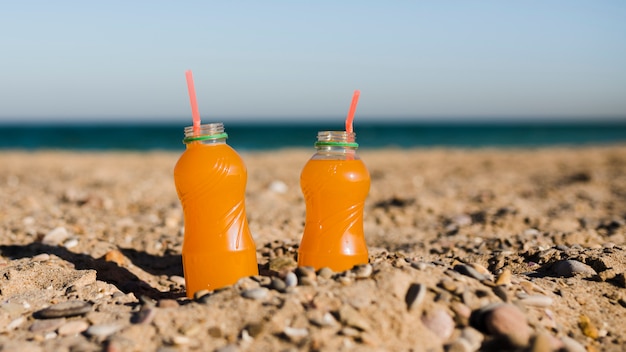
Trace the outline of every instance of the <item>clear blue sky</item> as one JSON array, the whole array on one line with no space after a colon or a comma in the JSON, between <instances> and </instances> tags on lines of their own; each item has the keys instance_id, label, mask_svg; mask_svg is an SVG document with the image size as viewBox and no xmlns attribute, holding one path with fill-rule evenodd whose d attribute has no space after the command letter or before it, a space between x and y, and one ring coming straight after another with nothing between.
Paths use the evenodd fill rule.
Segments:
<instances>
[{"instance_id":1,"label":"clear blue sky","mask_svg":"<svg viewBox=\"0 0 626 352\"><path fill-rule=\"evenodd\" d=\"M202 121L250 118L302 119L310 117L344 118L354 89L362 90L356 119L393 118L500 118L513 116L542 117L610 117L623 120L626 115L626 1L559 0L545 1L124 1L4 1L0 11L0 121L131 119L156 120L191 119L184 70L193 69Z\"/></svg>"}]
</instances>

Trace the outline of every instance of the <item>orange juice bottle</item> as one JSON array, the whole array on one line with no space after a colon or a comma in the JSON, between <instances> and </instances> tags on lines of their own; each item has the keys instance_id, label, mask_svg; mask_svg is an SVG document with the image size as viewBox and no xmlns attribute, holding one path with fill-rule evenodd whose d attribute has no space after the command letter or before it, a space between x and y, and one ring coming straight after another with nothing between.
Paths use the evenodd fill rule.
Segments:
<instances>
[{"instance_id":1,"label":"orange juice bottle","mask_svg":"<svg viewBox=\"0 0 626 352\"><path fill-rule=\"evenodd\" d=\"M258 274L255 245L248 226L244 199L247 176L247 171L242 159L226 142L227 137L222 123L201 124L199 131L194 132L193 127L185 127L185 139L186 149L179 159L174 170L175 185L184 213L184 238L182 252L183 265L187 296L192 298L195 292L205 289L210 290L233 284L240 278Z\"/></svg>"},{"instance_id":2,"label":"orange juice bottle","mask_svg":"<svg viewBox=\"0 0 626 352\"><path fill-rule=\"evenodd\" d=\"M306 205L305 227L298 254L298 266L311 266L317 269L327 266L337 272L347 270L358 264L366 264L368 260L368 253L363 231L363 209L370 185L370 178L367 168L356 153L355 133L342 131L320 131L315 146L317 151L303 168L300 181Z\"/></svg>"}]
</instances>

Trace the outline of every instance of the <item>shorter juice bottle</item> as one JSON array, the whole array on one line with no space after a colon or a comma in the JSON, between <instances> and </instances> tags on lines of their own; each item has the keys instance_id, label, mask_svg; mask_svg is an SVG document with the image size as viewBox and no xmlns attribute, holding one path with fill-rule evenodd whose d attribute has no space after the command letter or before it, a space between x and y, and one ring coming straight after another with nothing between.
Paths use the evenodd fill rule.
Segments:
<instances>
[{"instance_id":1,"label":"shorter juice bottle","mask_svg":"<svg viewBox=\"0 0 626 352\"><path fill-rule=\"evenodd\" d=\"M182 252L183 265L187 296L192 298L195 292L205 289L214 290L234 283L242 277L257 275L258 271L255 245L248 226L244 200L247 177L247 172L242 159L225 141L227 137L222 123L202 124L199 131L194 132L192 127L185 128L185 139L186 149L179 159L174 170L175 185L184 213L184 238Z\"/></svg>"},{"instance_id":2,"label":"shorter juice bottle","mask_svg":"<svg viewBox=\"0 0 626 352\"><path fill-rule=\"evenodd\" d=\"M306 205L305 227L298 254L298 266L311 266L317 269L328 267L337 272L347 270L358 264L366 264L368 260L368 252L363 231L363 213L364 203L369 191L370 183L369 173L365 165L356 153L355 133L342 131L320 131L315 146L317 151L304 167L301 174L300 182Z\"/></svg>"}]
</instances>

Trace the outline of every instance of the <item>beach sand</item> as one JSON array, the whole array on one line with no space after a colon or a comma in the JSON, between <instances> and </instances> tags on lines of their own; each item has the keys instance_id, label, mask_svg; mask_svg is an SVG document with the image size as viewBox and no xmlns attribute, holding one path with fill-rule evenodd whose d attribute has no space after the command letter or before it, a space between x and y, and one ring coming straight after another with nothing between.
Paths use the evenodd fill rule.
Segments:
<instances>
[{"instance_id":1,"label":"beach sand","mask_svg":"<svg viewBox=\"0 0 626 352\"><path fill-rule=\"evenodd\" d=\"M373 178L364 213L364 223L371 264L341 273L295 269L297 249L304 223L305 209L299 185L299 173L314 150L287 150L241 153L248 167L247 214L256 244L261 276L241 279L236 285L190 300L185 297L181 258L183 216L174 188L172 170L180 154L168 152L132 152L1 151L0 159L0 351L303 351L436 351L515 350L620 351L626 349L626 146L498 150L494 149L385 149L360 152Z\"/></svg>"}]
</instances>

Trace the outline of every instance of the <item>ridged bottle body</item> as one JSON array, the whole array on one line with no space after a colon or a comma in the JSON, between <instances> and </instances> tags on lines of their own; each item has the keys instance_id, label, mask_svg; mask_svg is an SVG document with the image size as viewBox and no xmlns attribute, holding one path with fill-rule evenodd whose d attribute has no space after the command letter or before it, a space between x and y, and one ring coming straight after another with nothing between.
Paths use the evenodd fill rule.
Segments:
<instances>
[{"instance_id":1,"label":"ridged bottle body","mask_svg":"<svg viewBox=\"0 0 626 352\"><path fill-rule=\"evenodd\" d=\"M248 226L245 205L245 191L247 179L247 172L242 159L224 140L191 141L176 164L174 171L175 186L184 211L184 238L182 251L183 265L187 296L191 298L200 289L214 290L234 283L241 278L258 274L255 245Z\"/></svg>"},{"instance_id":2,"label":"ridged bottle body","mask_svg":"<svg viewBox=\"0 0 626 352\"><path fill-rule=\"evenodd\" d=\"M363 230L363 214L364 204L370 188L370 175L365 165L355 152L356 148L333 144L329 146L316 144L318 150L304 167L301 174L300 183L306 205L305 227L298 254L298 266L311 266L317 269L328 267L337 272L347 270L358 264L366 264L368 260L368 252Z\"/></svg>"}]
</instances>

